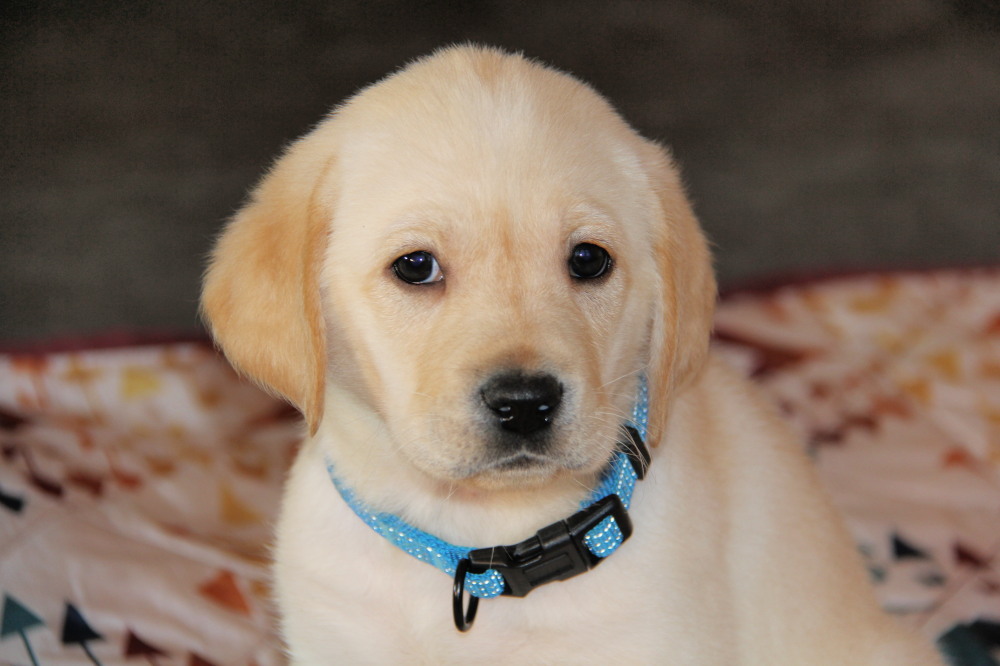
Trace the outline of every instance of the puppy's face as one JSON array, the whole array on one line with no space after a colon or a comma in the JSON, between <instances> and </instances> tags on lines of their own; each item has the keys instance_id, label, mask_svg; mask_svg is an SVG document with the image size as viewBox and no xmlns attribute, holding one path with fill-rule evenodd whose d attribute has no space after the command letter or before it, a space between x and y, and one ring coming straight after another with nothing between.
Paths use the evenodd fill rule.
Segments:
<instances>
[{"instance_id":1,"label":"puppy's face","mask_svg":"<svg viewBox=\"0 0 1000 666\"><path fill-rule=\"evenodd\" d=\"M434 145L380 151L367 145L345 163L352 164L323 274L331 316L339 319L347 343L361 363L364 387L403 456L425 472L444 479L496 485L546 479L560 470L590 470L607 459L630 405L641 361L639 349L649 330L637 313L648 312L652 297L650 273L651 253L638 230L651 214L640 201L624 201L637 190L606 155L582 145L545 146L516 136L464 136L434 131L426 139L452 143L449 156L433 158ZM402 132L382 138L394 147L413 139ZM493 140L502 155L490 160L480 144Z\"/></svg>"},{"instance_id":2,"label":"puppy's face","mask_svg":"<svg viewBox=\"0 0 1000 666\"><path fill-rule=\"evenodd\" d=\"M448 482L491 488L543 483L557 475L591 473L605 464L630 413L638 373L650 372L655 397L677 373L680 343L703 348L704 340L685 344L676 324L687 306L691 336L706 339L712 287L704 245L663 154L633 133L598 95L571 78L517 58L487 51L456 49L418 63L360 94L289 152L221 240L206 286L205 308L217 337L236 364L310 411L310 367L321 361L321 380L349 387L379 415L400 457L430 476ZM226 290L253 288L225 276L229 256L243 252L242 271L255 262L272 274L271 284L287 281L274 255L307 262L299 272L305 293L270 299L271 309L292 300L303 308L270 325L268 336L293 337L284 329L307 322L294 338L314 352L293 374L284 358L267 358L271 368L261 372L261 350L239 352L242 340L227 344L237 326ZM248 243L233 241L248 221L298 208L309 220L295 247L288 250L288 225L270 223ZM691 286L678 294L677 272L690 264ZM665 217L665 201L673 197L677 210ZM253 253L233 247L255 244Z\"/></svg>"}]
</instances>

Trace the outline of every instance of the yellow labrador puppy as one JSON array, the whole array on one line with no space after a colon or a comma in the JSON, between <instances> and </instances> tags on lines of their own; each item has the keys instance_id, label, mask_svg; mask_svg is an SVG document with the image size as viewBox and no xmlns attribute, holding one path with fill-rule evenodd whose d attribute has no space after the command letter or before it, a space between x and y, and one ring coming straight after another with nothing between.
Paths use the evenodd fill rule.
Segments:
<instances>
[{"instance_id":1,"label":"yellow labrador puppy","mask_svg":"<svg viewBox=\"0 0 1000 666\"><path fill-rule=\"evenodd\" d=\"M940 663L929 647L898 629L878 608L851 540L821 491L800 446L750 386L707 354L715 294L709 252L667 152L635 133L597 93L568 75L497 50L465 47L442 50L360 92L287 150L219 238L204 285L203 308L217 342L237 369L300 408L311 432L291 472L278 529L276 584L285 637L293 662L304 664L421 663L916 665Z\"/></svg>"}]
</instances>

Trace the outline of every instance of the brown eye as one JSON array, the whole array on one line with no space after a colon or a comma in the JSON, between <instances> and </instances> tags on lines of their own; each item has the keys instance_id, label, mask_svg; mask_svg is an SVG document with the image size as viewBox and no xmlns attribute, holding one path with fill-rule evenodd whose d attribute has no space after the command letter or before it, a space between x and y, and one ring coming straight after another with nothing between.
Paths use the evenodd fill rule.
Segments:
<instances>
[{"instance_id":1,"label":"brown eye","mask_svg":"<svg viewBox=\"0 0 1000 666\"><path fill-rule=\"evenodd\" d=\"M596 245L589 243L581 243L574 247L568 261L570 276L579 279L592 279L600 277L606 273L611 267L611 258L607 251Z\"/></svg>"},{"instance_id":2,"label":"brown eye","mask_svg":"<svg viewBox=\"0 0 1000 666\"><path fill-rule=\"evenodd\" d=\"M436 259L431 253L424 251L417 251L402 256L393 261L392 268L395 274L400 280L414 285L429 284L442 280L444 276Z\"/></svg>"}]
</instances>

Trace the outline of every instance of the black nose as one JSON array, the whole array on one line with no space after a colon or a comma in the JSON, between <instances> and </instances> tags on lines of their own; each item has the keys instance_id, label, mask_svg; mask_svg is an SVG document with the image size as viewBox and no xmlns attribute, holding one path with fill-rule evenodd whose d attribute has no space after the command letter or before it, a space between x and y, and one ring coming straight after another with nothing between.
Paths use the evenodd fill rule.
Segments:
<instances>
[{"instance_id":1,"label":"black nose","mask_svg":"<svg viewBox=\"0 0 1000 666\"><path fill-rule=\"evenodd\" d=\"M555 377L547 374L528 375L518 372L510 372L494 376L483 387L481 393L484 402L497 419L499 425L502 429L522 435L527 435L549 427L561 403L563 387Z\"/></svg>"}]
</instances>

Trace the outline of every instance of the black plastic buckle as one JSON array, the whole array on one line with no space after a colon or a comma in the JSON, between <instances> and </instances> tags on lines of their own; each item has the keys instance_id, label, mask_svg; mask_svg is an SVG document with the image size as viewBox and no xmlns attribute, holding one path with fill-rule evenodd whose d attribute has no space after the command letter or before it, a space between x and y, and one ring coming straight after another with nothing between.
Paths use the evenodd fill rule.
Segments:
<instances>
[{"instance_id":1,"label":"black plastic buckle","mask_svg":"<svg viewBox=\"0 0 1000 666\"><path fill-rule=\"evenodd\" d=\"M605 559L593 554L584 542L586 535L607 517L613 517L625 541L632 535L633 526L619 495L611 494L569 517L541 529L533 536L515 545L476 549L458 563L453 588L453 614L456 627L463 632L471 628L478 606L478 598L471 595L467 609L463 608L465 579L467 573L482 573L492 568L501 574L505 582L504 596L523 597L537 587L550 582L565 580L594 568ZM643 479L651 458L638 432L632 426L624 426L628 441L619 441L619 449L627 455L639 479Z\"/></svg>"},{"instance_id":2,"label":"black plastic buckle","mask_svg":"<svg viewBox=\"0 0 1000 666\"><path fill-rule=\"evenodd\" d=\"M632 534L632 524L619 496L612 494L565 519L541 529L534 536L515 545L473 550L469 554L469 572L482 573L489 569L497 570L503 577L506 583L503 595L522 597L537 587L549 582L566 579L584 572L596 566L604 559L592 554L584 542L584 536L608 516L613 516L625 540Z\"/></svg>"},{"instance_id":3,"label":"black plastic buckle","mask_svg":"<svg viewBox=\"0 0 1000 666\"><path fill-rule=\"evenodd\" d=\"M457 566L453 589L453 613L456 627L463 632L471 628L477 610L478 598L471 596L467 611L462 608L466 573L483 573L491 568L498 571L505 581L504 596L523 597L537 587L550 582L564 580L587 571L601 563L604 559L593 554L584 542L586 535L607 517L612 515L625 541L632 534L632 523L620 498L612 493L566 519L542 528L532 537L514 545L473 550Z\"/></svg>"}]
</instances>

